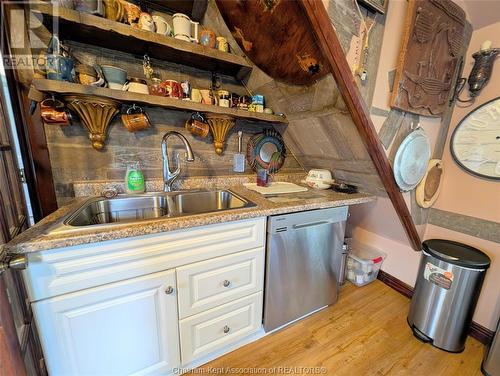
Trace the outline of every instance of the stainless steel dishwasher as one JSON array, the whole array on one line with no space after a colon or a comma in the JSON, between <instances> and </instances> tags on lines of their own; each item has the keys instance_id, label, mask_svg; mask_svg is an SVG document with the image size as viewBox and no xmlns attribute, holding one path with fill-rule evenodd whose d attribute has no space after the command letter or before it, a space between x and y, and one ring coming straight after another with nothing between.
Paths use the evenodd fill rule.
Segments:
<instances>
[{"instance_id":1,"label":"stainless steel dishwasher","mask_svg":"<svg viewBox=\"0 0 500 376\"><path fill-rule=\"evenodd\" d=\"M268 219L265 288L264 325L265 331L271 331L331 304L337 301L338 285L343 259L342 248L348 211L348 207L340 207L273 216Z\"/></svg>"}]
</instances>

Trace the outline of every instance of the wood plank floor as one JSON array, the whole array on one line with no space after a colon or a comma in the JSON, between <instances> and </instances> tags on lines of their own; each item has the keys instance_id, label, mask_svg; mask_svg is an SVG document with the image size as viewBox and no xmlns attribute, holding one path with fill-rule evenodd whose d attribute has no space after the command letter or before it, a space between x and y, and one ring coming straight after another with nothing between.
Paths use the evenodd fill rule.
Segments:
<instances>
[{"instance_id":1,"label":"wood plank floor","mask_svg":"<svg viewBox=\"0 0 500 376\"><path fill-rule=\"evenodd\" d=\"M360 288L348 283L342 288L338 302L334 305L292 325L285 329L267 336L196 369L192 374L213 374L217 373L236 375L260 374L288 374L299 375L303 374L350 375L445 375L450 376L481 375L480 366L485 347L475 339L468 337L465 351L460 354L448 353L418 341L413 337L406 321L410 301L381 282L377 281ZM308 368L301 371L300 367L323 367L318 370ZM293 369L281 369L277 367L293 367Z\"/></svg>"}]
</instances>

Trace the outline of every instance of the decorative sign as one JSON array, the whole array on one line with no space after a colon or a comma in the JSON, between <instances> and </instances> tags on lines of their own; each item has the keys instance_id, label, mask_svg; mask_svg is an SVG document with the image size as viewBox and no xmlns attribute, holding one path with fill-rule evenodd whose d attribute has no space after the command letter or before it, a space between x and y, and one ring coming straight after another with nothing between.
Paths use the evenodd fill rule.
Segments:
<instances>
[{"instance_id":1,"label":"decorative sign","mask_svg":"<svg viewBox=\"0 0 500 376\"><path fill-rule=\"evenodd\" d=\"M468 172L481 177L497 180L500 180L500 97L486 103L472 111L459 123L452 136L450 144L452 156L458 164Z\"/></svg>"},{"instance_id":2,"label":"decorative sign","mask_svg":"<svg viewBox=\"0 0 500 376\"><path fill-rule=\"evenodd\" d=\"M464 11L450 0L409 0L406 26L391 102L391 107L426 116L440 116L447 109L450 92L455 88L455 76L461 60L461 51L465 37L465 23L466 17Z\"/></svg>"},{"instance_id":3,"label":"decorative sign","mask_svg":"<svg viewBox=\"0 0 500 376\"><path fill-rule=\"evenodd\" d=\"M314 34L309 27L309 22L298 1L280 0L247 0L243 1L227 0L215 0L225 22L238 44L252 62L274 79L280 81L298 85L310 85L329 72L321 52L315 41Z\"/></svg>"}]
</instances>

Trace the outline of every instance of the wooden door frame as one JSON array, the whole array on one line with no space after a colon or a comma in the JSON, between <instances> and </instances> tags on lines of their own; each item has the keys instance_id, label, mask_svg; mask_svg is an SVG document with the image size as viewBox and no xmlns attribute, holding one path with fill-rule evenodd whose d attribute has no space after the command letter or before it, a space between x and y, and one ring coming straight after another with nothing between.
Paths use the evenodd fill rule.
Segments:
<instances>
[{"instance_id":1,"label":"wooden door frame","mask_svg":"<svg viewBox=\"0 0 500 376\"><path fill-rule=\"evenodd\" d=\"M416 251L421 251L421 240L405 201L395 181L392 168L376 131L368 110L355 81L338 38L322 1L316 0L299 0L309 20L310 26L316 37L319 46L330 67L331 72L339 88L340 92L381 180L404 229L411 247Z\"/></svg>"},{"instance_id":2,"label":"wooden door frame","mask_svg":"<svg viewBox=\"0 0 500 376\"><path fill-rule=\"evenodd\" d=\"M24 167L24 173L30 197L34 220L37 222L57 209L56 196L47 144L43 122L37 112L32 116L29 112L30 101L28 97L29 88L18 81L16 69L5 69L7 87L9 92L20 149ZM9 21L7 14L3 14L3 5L0 9L3 21L2 25L3 29L2 50L3 56L11 56L10 41L8 37Z\"/></svg>"}]
</instances>

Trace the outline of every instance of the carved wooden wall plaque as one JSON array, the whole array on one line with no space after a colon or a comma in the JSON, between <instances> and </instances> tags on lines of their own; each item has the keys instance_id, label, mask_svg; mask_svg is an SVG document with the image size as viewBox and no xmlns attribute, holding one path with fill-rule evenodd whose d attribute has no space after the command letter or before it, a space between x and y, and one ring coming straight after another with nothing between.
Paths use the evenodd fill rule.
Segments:
<instances>
[{"instance_id":1,"label":"carved wooden wall plaque","mask_svg":"<svg viewBox=\"0 0 500 376\"><path fill-rule=\"evenodd\" d=\"M447 107L450 91L454 90L456 73L462 57L460 53L464 38L466 17L464 11L450 0L410 0L409 2L405 28L391 102L391 107L426 116L441 116Z\"/></svg>"},{"instance_id":2,"label":"carved wooden wall plaque","mask_svg":"<svg viewBox=\"0 0 500 376\"><path fill-rule=\"evenodd\" d=\"M316 42L313 34L309 28L307 19L298 2L286 0L215 0L225 22L238 44L252 62L275 80L298 85L310 85L329 72Z\"/></svg>"}]
</instances>

